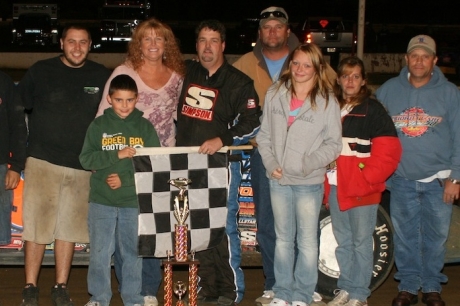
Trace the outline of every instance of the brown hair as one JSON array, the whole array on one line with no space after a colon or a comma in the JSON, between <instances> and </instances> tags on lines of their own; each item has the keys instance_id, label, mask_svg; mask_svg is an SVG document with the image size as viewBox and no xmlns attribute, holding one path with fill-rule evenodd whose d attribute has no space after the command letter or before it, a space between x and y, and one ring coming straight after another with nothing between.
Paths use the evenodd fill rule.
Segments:
<instances>
[{"instance_id":1,"label":"brown hair","mask_svg":"<svg viewBox=\"0 0 460 306\"><path fill-rule=\"evenodd\" d=\"M314 85L308 96L310 98L311 102L312 109L316 109L316 96L319 95L326 99L326 103L325 107L327 107L329 100L329 96L332 90L332 85L327 77L326 70L326 63L320 49L314 44L305 43L300 45L292 51L289 57L289 66L287 70L283 72L280 78L280 86L284 84L291 92L293 94L295 94L295 90L293 85L292 78L291 64L294 56L297 52L302 52L310 57L316 74L314 77Z\"/></svg>"},{"instance_id":2,"label":"brown hair","mask_svg":"<svg viewBox=\"0 0 460 306\"><path fill-rule=\"evenodd\" d=\"M79 24L73 24L66 26L63 30L61 35L61 39L64 40L65 40L66 37L69 30L77 30L86 31L89 39L91 42L91 34L87 27L84 26Z\"/></svg>"},{"instance_id":3,"label":"brown hair","mask_svg":"<svg viewBox=\"0 0 460 306\"><path fill-rule=\"evenodd\" d=\"M165 40L165 48L163 56L163 64L182 76L185 76L185 65L184 60L179 48L175 37L170 27L166 24L154 18L149 19L144 21L137 26L132 35L131 41L129 42L126 60L131 64L134 70L136 70L143 65L144 61L142 56L141 45L142 40L148 31L154 30L157 35L163 37Z\"/></svg>"},{"instance_id":4,"label":"brown hair","mask_svg":"<svg viewBox=\"0 0 460 306\"><path fill-rule=\"evenodd\" d=\"M345 100L343 97L343 91L341 87L336 80L334 87L334 93L339 103L341 109L346 105L352 107L356 106L360 104L367 98L371 95L371 91L367 88L367 82L362 85L357 95L349 100ZM366 73L363 61L357 57L351 56L352 57L347 57L341 60L338 66L337 71L337 78L350 73L353 68L358 67L361 69L361 75L364 81L366 78Z\"/></svg>"},{"instance_id":5,"label":"brown hair","mask_svg":"<svg viewBox=\"0 0 460 306\"><path fill-rule=\"evenodd\" d=\"M109 91L108 93L111 97L116 91L120 90L131 91L129 92L135 93L136 97L138 94L138 88L136 82L129 75L123 74L122 74L115 76L111 81L109 87Z\"/></svg>"},{"instance_id":6,"label":"brown hair","mask_svg":"<svg viewBox=\"0 0 460 306\"><path fill-rule=\"evenodd\" d=\"M226 29L225 27L220 21L212 19L208 19L210 20L205 20L200 22L198 26L195 29L195 34L196 40L198 40L201 30L207 28L220 34L221 42L225 42L226 40Z\"/></svg>"}]
</instances>

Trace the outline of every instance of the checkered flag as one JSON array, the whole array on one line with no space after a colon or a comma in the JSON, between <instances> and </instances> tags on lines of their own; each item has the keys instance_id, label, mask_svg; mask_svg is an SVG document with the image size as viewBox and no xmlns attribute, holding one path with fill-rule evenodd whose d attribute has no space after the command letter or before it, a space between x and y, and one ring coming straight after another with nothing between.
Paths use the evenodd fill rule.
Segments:
<instances>
[{"instance_id":1,"label":"checkered flag","mask_svg":"<svg viewBox=\"0 0 460 306\"><path fill-rule=\"evenodd\" d=\"M227 210L226 206L228 182L227 165L227 154L221 153L210 155L195 153L183 153L190 150L197 152L196 147L176 147L174 148L147 148L137 149L137 155L133 159L136 189L139 205L138 251L140 256L166 257L167 250L174 252L174 226L178 223L174 216L174 199L179 193L179 189L167 183L170 179L187 178L191 180L187 193L190 212L186 222L188 226L188 250L200 251L214 247L221 241L225 232Z\"/></svg>"}]
</instances>

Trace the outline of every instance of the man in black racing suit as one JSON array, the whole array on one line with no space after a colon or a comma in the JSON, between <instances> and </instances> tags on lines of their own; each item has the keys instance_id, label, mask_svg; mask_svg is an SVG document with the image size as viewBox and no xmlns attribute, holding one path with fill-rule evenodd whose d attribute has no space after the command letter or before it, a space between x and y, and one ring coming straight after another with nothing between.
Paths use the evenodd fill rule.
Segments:
<instances>
[{"instance_id":1,"label":"man in black racing suit","mask_svg":"<svg viewBox=\"0 0 460 306\"><path fill-rule=\"evenodd\" d=\"M191 61L187 63L187 70L178 106L176 146L200 146L199 153L212 155L224 146L244 144L255 135L259 128L260 109L257 94L254 88L253 81L247 76L229 64L225 60L223 52L225 48L225 27L219 22L215 20L208 20L200 23L196 30L196 45L199 61ZM222 241L217 247L197 253L197 257L200 261L199 275L201 288L198 299L204 302L217 302L221 306L228 306L241 301L244 293L244 276L240 267L241 249L237 226L238 201L227 201L228 210L226 232ZM238 171L239 163L230 162L230 176L233 171ZM231 184L229 194L236 192L238 187ZM238 185L240 181L230 180Z\"/></svg>"}]
</instances>

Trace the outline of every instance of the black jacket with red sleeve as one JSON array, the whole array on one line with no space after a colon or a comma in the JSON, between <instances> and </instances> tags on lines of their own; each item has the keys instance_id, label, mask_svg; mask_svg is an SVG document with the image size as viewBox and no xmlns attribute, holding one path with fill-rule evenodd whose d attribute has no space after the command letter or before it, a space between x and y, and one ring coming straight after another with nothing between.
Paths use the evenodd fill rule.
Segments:
<instances>
[{"instance_id":1,"label":"black jacket with red sleeve","mask_svg":"<svg viewBox=\"0 0 460 306\"><path fill-rule=\"evenodd\" d=\"M337 160L337 194L340 210L346 210L354 207L379 203L381 199L381 194L385 189L385 181L396 169L401 156L402 148L392 120L382 105L376 100L368 97L364 102L356 106L343 118L342 129L342 137L343 147L340 155Z\"/></svg>"}]
</instances>

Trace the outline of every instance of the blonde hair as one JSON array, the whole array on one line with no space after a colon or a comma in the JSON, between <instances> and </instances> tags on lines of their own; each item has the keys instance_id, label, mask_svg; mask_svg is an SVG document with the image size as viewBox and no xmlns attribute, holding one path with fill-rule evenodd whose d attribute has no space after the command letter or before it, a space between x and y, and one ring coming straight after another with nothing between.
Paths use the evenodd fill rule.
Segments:
<instances>
[{"instance_id":1,"label":"blonde hair","mask_svg":"<svg viewBox=\"0 0 460 306\"><path fill-rule=\"evenodd\" d=\"M308 96L310 98L312 109L316 109L316 97L319 95L323 97L326 101L325 107L328 107L329 97L333 88L331 83L327 77L326 70L327 65L322 54L320 49L314 44L305 43L300 45L292 51L289 57L289 64L288 69L283 72L280 78L280 86L284 85L290 91L292 95L296 94L293 84L292 70L291 66L294 55L298 52L302 52L310 57L315 71L314 84Z\"/></svg>"},{"instance_id":2,"label":"blonde hair","mask_svg":"<svg viewBox=\"0 0 460 306\"><path fill-rule=\"evenodd\" d=\"M154 18L149 19L144 21L137 26L132 35L132 38L128 45L128 50L126 60L133 68L135 70L139 69L144 63L144 61L141 50L141 43L147 32L154 30L156 35L165 38L165 48L163 56L163 64L182 76L185 76L185 64L176 40L171 28L166 24Z\"/></svg>"}]
</instances>

